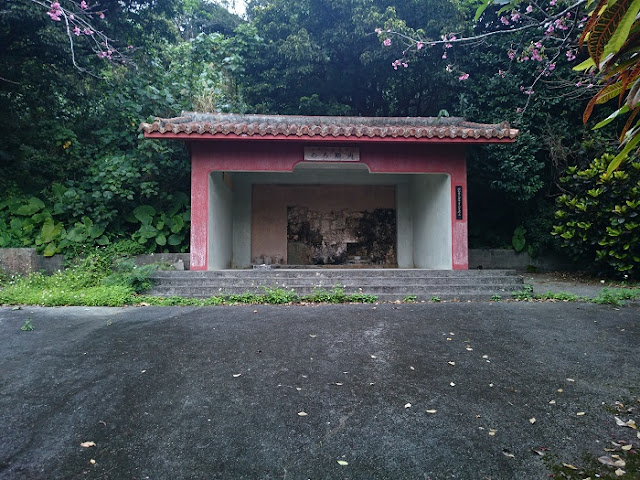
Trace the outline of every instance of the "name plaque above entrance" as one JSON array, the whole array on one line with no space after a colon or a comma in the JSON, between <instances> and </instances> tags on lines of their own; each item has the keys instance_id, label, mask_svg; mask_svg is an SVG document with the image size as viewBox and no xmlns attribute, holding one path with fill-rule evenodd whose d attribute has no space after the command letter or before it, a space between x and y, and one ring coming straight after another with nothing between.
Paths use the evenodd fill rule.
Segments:
<instances>
[{"instance_id":1,"label":"name plaque above entrance","mask_svg":"<svg viewBox=\"0 0 640 480\"><path fill-rule=\"evenodd\" d=\"M330 162L356 162L360 161L359 151L359 147L317 147L304 147L304 160L307 161Z\"/></svg>"}]
</instances>

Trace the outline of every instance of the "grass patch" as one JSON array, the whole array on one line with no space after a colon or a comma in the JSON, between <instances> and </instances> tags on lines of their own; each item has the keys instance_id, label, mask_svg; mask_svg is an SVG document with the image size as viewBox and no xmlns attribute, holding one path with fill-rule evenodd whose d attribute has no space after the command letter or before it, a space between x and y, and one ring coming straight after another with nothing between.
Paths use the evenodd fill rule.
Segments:
<instances>
[{"instance_id":1,"label":"grass patch","mask_svg":"<svg viewBox=\"0 0 640 480\"><path fill-rule=\"evenodd\" d=\"M574 294L563 292L555 292L549 291L541 294L537 294L533 297L537 300L557 301L570 302L584 300L588 300L586 297L582 297Z\"/></svg>"},{"instance_id":2,"label":"grass patch","mask_svg":"<svg viewBox=\"0 0 640 480\"><path fill-rule=\"evenodd\" d=\"M298 295L295 291L278 288L264 287L265 294L248 293L216 296L203 299L182 297L159 297L139 295L132 299L132 303L139 305L160 306L206 306L252 304L269 304L276 305L310 303L372 303L378 300L378 296L360 293L346 294L343 289L337 288L330 290L317 290L308 295Z\"/></svg>"},{"instance_id":3,"label":"grass patch","mask_svg":"<svg viewBox=\"0 0 640 480\"><path fill-rule=\"evenodd\" d=\"M522 290L513 292L512 295L513 299L519 301L529 301L533 299L533 286L531 285L524 285Z\"/></svg>"},{"instance_id":4,"label":"grass patch","mask_svg":"<svg viewBox=\"0 0 640 480\"><path fill-rule=\"evenodd\" d=\"M0 304L18 305L22 304L48 306L120 306L131 304L136 293L152 285L148 277L157 269L157 265L138 267L133 261L119 259L118 245L114 244L111 248L99 249L85 257L72 262L70 266L49 276L38 273L23 276L15 275L3 279L0 291Z\"/></svg>"},{"instance_id":5,"label":"grass patch","mask_svg":"<svg viewBox=\"0 0 640 480\"><path fill-rule=\"evenodd\" d=\"M640 299L640 288L603 288L599 294L591 300L592 303L620 306L624 304L626 300L635 300Z\"/></svg>"}]
</instances>

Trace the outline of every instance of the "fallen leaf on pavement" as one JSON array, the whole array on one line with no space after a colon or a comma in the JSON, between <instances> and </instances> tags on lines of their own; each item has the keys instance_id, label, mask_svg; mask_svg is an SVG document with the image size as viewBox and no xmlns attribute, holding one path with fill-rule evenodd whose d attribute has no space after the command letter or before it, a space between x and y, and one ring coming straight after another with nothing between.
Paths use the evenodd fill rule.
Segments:
<instances>
[{"instance_id":1,"label":"fallen leaf on pavement","mask_svg":"<svg viewBox=\"0 0 640 480\"><path fill-rule=\"evenodd\" d=\"M541 456L545 456L546 454L543 449L539 448L532 448L532 451L538 455Z\"/></svg>"},{"instance_id":2,"label":"fallen leaf on pavement","mask_svg":"<svg viewBox=\"0 0 640 480\"><path fill-rule=\"evenodd\" d=\"M411 408L412 406L412 404L410 403L408 403L404 405L405 410L407 408Z\"/></svg>"},{"instance_id":3,"label":"fallen leaf on pavement","mask_svg":"<svg viewBox=\"0 0 640 480\"><path fill-rule=\"evenodd\" d=\"M530 424L534 424L536 423L536 419L537 418L533 417L529 419Z\"/></svg>"},{"instance_id":4,"label":"fallen leaf on pavement","mask_svg":"<svg viewBox=\"0 0 640 480\"><path fill-rule=\"evenodd\" d=\"M576 416L582 416L586 415L586 412L578 412L577 411Z\"/></svg>"},{"instance_id":5,"label":"fallen leaf on pavement","mask_svg":"<svg viewBox=\"0 0 640 480\"><path fill-rule=\"evenodd\" d=\"M555 400L551 400L550 402L549 400L549 404L554 405L556 404L556 401Z\"/></svg>"},{"instance_id":6,"label":"fallen leaf on pavement","mask_svg":"<svg viewBox=\"0 0 640 480\"><path fill-rule=\"evenodd\" d=\"M575 379L571 378L567 378L567 380L566 378L567 382L575 382Z\"/></svg>"},{"instance_id":7,"label":"fallen leaf on pavement","mask_svg":"<svg viewBox=\"0 0 640 480\"><path fill-rule=\"evenodd\" d=\"M454 366L455 366L456 362L455 364L455 361L449 361L448 364Z\"/></svg>"},{"instance_id":8,"label":"fallen leaf on pavement","mask_svg":"<svg viewBox=\"0 0 640 480\"><path fill-rule=\"evenodd\" d=\"M237 374L233 374L233 377L236 378L241 376L243 374L239 373Z\"/></svg>"},{"instance_id":9,"label":"fallen leaf on pavement","mask_svg":"<svg viewBox=\"0 0 640 480\"><path fill-rule=\"evenodd\" d=\"M96 463L96 460L94 459L90 459L89 463L93 465L97 464Z\"/></svg>"},{"instance_id":10,"label":"fallen leaf on pavement","mask_svg":"<svg viewBox=\"0 0 640 480\"><path fill-rule=\"evenodd\" d=\"M498 431L494 429L490 429L489 434L491 436L495 436L497 432Z\"/></svg>"},{"instance_id":11,"label":"fallen leaf on pavement","mask_svg":"<svg viewBox=\"0 0 640 480\"><path fill-rule=\"evenodd\" d=\"M514 454L512 453L507 449L503 449L503 452L502 452L506 457L511 458L515 458Z\"/></svg>"},{"instance_id":12,"label":"fallen leaf on pavement","mask_svg":"<svg viewBox=\"0 0 640 480\"><path fill-rule=\"evenodd\" d=\"M81 447L86 448L94 447L96 446L95 442L91 441L85 441L87 442L82 442L80 445Z\"/></svg>"},{"instance_id":13,"label":"fallen leaf on pavement","mask_svg":"<svg viewBox=\"0 0 640 480\"><path fill-rule=\"evenodd\" d=\"M623 476L623 475L627 472L619 468L613 472L619 477Z\"/></svg>"},{"instance_id":14,"label":"fallen leaf on pavement","mask_svg":"<svg viewBox=\"0 0 640 480\"><path fill-rule=\"evenodd\" d=\"M626 462L620 459L615 459L611 457L607 456L602 456L597 459L600 463L601 463L608 466L615 467L624 467L626 464Z\"/></svg>"},{"instance_id":15,"label":"fallen leaf on pavement","mask_svg":"<svg viewBox=\"0 0 640 480\"><path fill-rule=\"evenodd\" d=\"M578 470L578 468L572 464L562 463L562 465L566 468L573 470Z\"/></svg>"},{"instance_id":16,"label":"fallen leaf on pavement","mask_svg":"<svg viewBox=\"0 0 640 480\"><path fill-rule=\"evenodd\" d=\"M348 462L343 460L338 460L337 463L342 466L347 466L348 464Z\"/></svg>"},{"instance_id":17,"label":"fallen leaf on pavement","mask_svg":"<svg viewBox=\"0 0 640 480\"><path fill-rule=\"evenodd\" d=\"M630 444L628 444L623 446L620 448L624 451L628 451L631 450L633 446Z\"/></svg>"},{"instance_id":18,"label":"fallen leaf on pavement","mask_svg":"<svg viewBox=\"0 0 640 480\"><path fill-rule=\"evenodd\" d=\"M298 416L307 416L309 415L305 412L303 411L299 411L301 412L298 412Z\"/></svg>"},{"instance_id":19,"label":"fallen leaf on pavement","mask_svg":"<svg viewBox=\"0 0 640 480\"><path fill-rule=\"evenodd\" d=\"M371 355L369 356L373 359L377 359L377 356L373 355Z\"/></svg>"},{"instance_id":20,"label":"fallen leaf on pavement","mask_svg":"<svg viewBox=\"0 0 640 480\"><path fill-rule=\"evenodd\" d=\"M456 384L453 382L451 382L450 385L451 387L455 387Z\"/></svg>"},{"instance_id":21,"label":"fallen leaf on pavement","mask_svg":"<svg viewBox=\"0 0 640 480\"><path fill-rule=\"evenodd\" d=\"M435 409L430 409L425 411L430 414L434 414L438 411Z\"/></svg>"}]
</instances>

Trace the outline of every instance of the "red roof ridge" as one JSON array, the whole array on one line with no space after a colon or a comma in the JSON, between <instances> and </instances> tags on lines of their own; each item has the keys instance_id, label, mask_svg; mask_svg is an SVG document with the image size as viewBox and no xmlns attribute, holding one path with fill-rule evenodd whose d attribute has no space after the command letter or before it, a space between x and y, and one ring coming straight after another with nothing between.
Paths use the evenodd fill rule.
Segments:
<instances>
[{"instance_id":1,"label":"red roof ridge","mask_svg":"<svg viewBox=\"0 0 640 480\"><path fill-rule=\"evenodd\" d=\"M513 141L518 135L520 131L511 128L508 122L489 124L470 122L460 117L370 117L336 116L266 115L254 114L182 112L181 116L167 119L157 118L151 123L142 123L140 127L147 136L156 137L181 135L207 137L214 135L218 137L291 137L354 138L429 139L454 139L478 141L479 139Z\"/></svg>"}]
</instances>

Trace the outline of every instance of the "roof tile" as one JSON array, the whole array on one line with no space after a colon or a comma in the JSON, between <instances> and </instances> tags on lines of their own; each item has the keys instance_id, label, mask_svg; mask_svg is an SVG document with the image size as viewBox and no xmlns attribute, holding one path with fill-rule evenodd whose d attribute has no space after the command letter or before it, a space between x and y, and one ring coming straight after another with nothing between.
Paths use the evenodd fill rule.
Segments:
<instances>
[{"instance_id":1,"label":"roof tile","mask_svg":"<svg viewBox=\"0 0 640 480\"><path fill-rule=\"evenodd\" d=\"M435 118L431 117L342 117L225 114L204 114L184 111L180 117L164 119L158 118L151 123L143 123L140 128L147 134L184 134L201 136L220 135L231 137L250 137L281 136L350 138L348 137L390 138L465 139L515 139L520 131L511 128L507 122L496 124L484 124L469 122L462 118L456 117Z\"/></svg>"}]
</instances>

